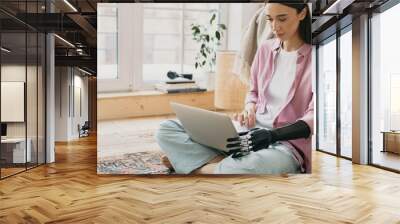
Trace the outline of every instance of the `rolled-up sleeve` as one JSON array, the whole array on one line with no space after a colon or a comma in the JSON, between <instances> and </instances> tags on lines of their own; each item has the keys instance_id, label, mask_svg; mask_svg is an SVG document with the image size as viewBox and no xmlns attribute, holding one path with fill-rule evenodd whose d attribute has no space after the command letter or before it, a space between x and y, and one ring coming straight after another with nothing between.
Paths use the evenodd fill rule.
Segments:
<instances>
[{"instance_id":1,"label":"rolled-up sleeve","mask_svg":"<svg viewBox=\"0 0 400 224\"><path fill-rule=\"evenodd\" d=\"M250 87L245 100L245 104L250 103L257 103L258 95L258 81L259 65L260 58L259 60L260 54L260 49L258 49L255 56L251 67L250 75Z\"/></svg>"}]
</instances>

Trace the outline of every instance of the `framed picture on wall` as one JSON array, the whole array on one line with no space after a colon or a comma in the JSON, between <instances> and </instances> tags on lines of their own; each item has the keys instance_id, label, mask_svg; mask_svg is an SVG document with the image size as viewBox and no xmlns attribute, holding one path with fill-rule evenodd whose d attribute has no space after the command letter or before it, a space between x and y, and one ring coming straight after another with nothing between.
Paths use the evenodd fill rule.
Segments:
<instances>
[{"instance_id":1,"label":"framed picture on wall","mask_svg":"<svg viewBox=\"0 0 400 224\"><path fill-rule=\"evenodd\" d=\"M1 122L25 122L24 116L25 88L25 82L1 82Z\"/></svg>"}]
</instances>

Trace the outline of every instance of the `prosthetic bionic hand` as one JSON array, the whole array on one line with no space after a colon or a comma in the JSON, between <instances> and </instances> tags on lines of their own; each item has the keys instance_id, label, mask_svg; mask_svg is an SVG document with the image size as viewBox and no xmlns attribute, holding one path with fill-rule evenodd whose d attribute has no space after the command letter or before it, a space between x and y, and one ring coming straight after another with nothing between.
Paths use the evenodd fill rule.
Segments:
<instances>
[{"instance_id":1,"label":"prosthetic bionic hand","mask_svg":"<svg viewBox=\"0 0 400 224\"><path fill-rule=\"evenodd\" d=\"M239 137L226 139L229 143L226 147L231 149L230 152L233 153L232 157L235 158L243 156L249 154L250 151L256 151L267 148L272 144L278 141L290 140L309 137L311 133L309 126L303 120L298 120L297 122L278 128L269 130L257 128L252 129L248 131L239 133Z\"/></svg>"}]
</instances>

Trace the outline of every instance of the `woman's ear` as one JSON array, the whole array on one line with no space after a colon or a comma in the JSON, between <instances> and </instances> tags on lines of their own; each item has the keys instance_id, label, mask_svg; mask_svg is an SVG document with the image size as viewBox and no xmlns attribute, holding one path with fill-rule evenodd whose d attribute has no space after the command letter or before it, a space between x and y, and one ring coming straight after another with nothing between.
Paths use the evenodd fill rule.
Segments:
<instances>
[{"instance_id":1,"label":"woman's ear","mask_svg":"<svg viewBox=\"0 0 400 224\"><path fill-rule=\"evenodd\" d=\"M306 6L299 14L299 19L302 20L306 17L308 8L307 7L309 6Z\"/></svg>"}]
</instances>

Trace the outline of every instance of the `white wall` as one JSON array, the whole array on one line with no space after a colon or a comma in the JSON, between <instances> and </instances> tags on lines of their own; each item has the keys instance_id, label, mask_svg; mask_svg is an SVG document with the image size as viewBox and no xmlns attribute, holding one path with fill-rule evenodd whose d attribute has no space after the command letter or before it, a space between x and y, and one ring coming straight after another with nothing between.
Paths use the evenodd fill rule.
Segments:
<instances>
[{"instance_id":1,"label":"white wall","mask_svg":"<svg viewBox=\"0 0 400 224\"><path fill-rule=\"evenodd\" d=\"M2 81L1 84L1 121L4 122L24 122L24 118L25 86L25 82L6 82Z\"/></svg>"},{"instance_id":2,"label":"white wall","mask_svg":"<svg viewBox=\"0 0 400 224\"><path fill-rule=\"evenodd\" d=\"M74 108L72 110L72 116L71 125L72 129L71 130L71 134L73 138L78 138L79 136L78 128L78 124L83 125L85 121L88 121L88 79L87 77L83 77L79 74L81 73L76 74L77 71L75 69L74 81L73 86L74 84L74 93L72 94L76 94L73 96L74 102L71 104L74 104ZM80 93L77 92L80 91ZM81 102L78 101L80 100Z\"/></svg>"},{"instance_id":3,"label":"white wall","mask_svg":"<svg viewBox=\"0 0 400 224\"><path fill-rule=\"evenodd\" d=\"M69 114L69 94L68 96L70 82L69 69L66 67L56 67L55 70L55 141L68 141L69 137L68 134L69 124L68 126Z\"/></svg>"},{"instance_id":4,"label":"white wall","mask_svg":"<svg viewBox=\"0 0 400 224\"><path fill-rule=\"evenodd\" d=\"M1 75L2 81L20 81L25 82L25 77L26 73L25 69L26 69L25 65L12 65L8 64L10 65L2 65L1 68ZM29 65L28 67L28 71L30 69Z\"/></svg>"},{"instance_id":5,"label":"white wall","mask_svg":"<svg viewBox=\"0 0 400 224\"><path fill-rule=\"evenodd\" d=\"M228 34L227 37L228 39L227 50L239 50L241 38L249 23L251 19L255 14L258 9L263 6L263 3L229 3L228 12L227 30Z\"/></svg>"},{"instance_id":6,"label":"white wall","mask_svg":"<svg viewBox=\"0 0 400 224\"><path fill-rule=\"evenodd\" d=\"M78 124L83 125L88 119L88 78L82 76L83 74L77 69L69 67L56 67L55 100L55 120L56 122L55 141L70 141L79 137L78 128ZM81 97L80 96L81 103L79 103L79 89ZM79 105L81 105L82 114L79 110Z\"/></svg>"}]
</instances>

